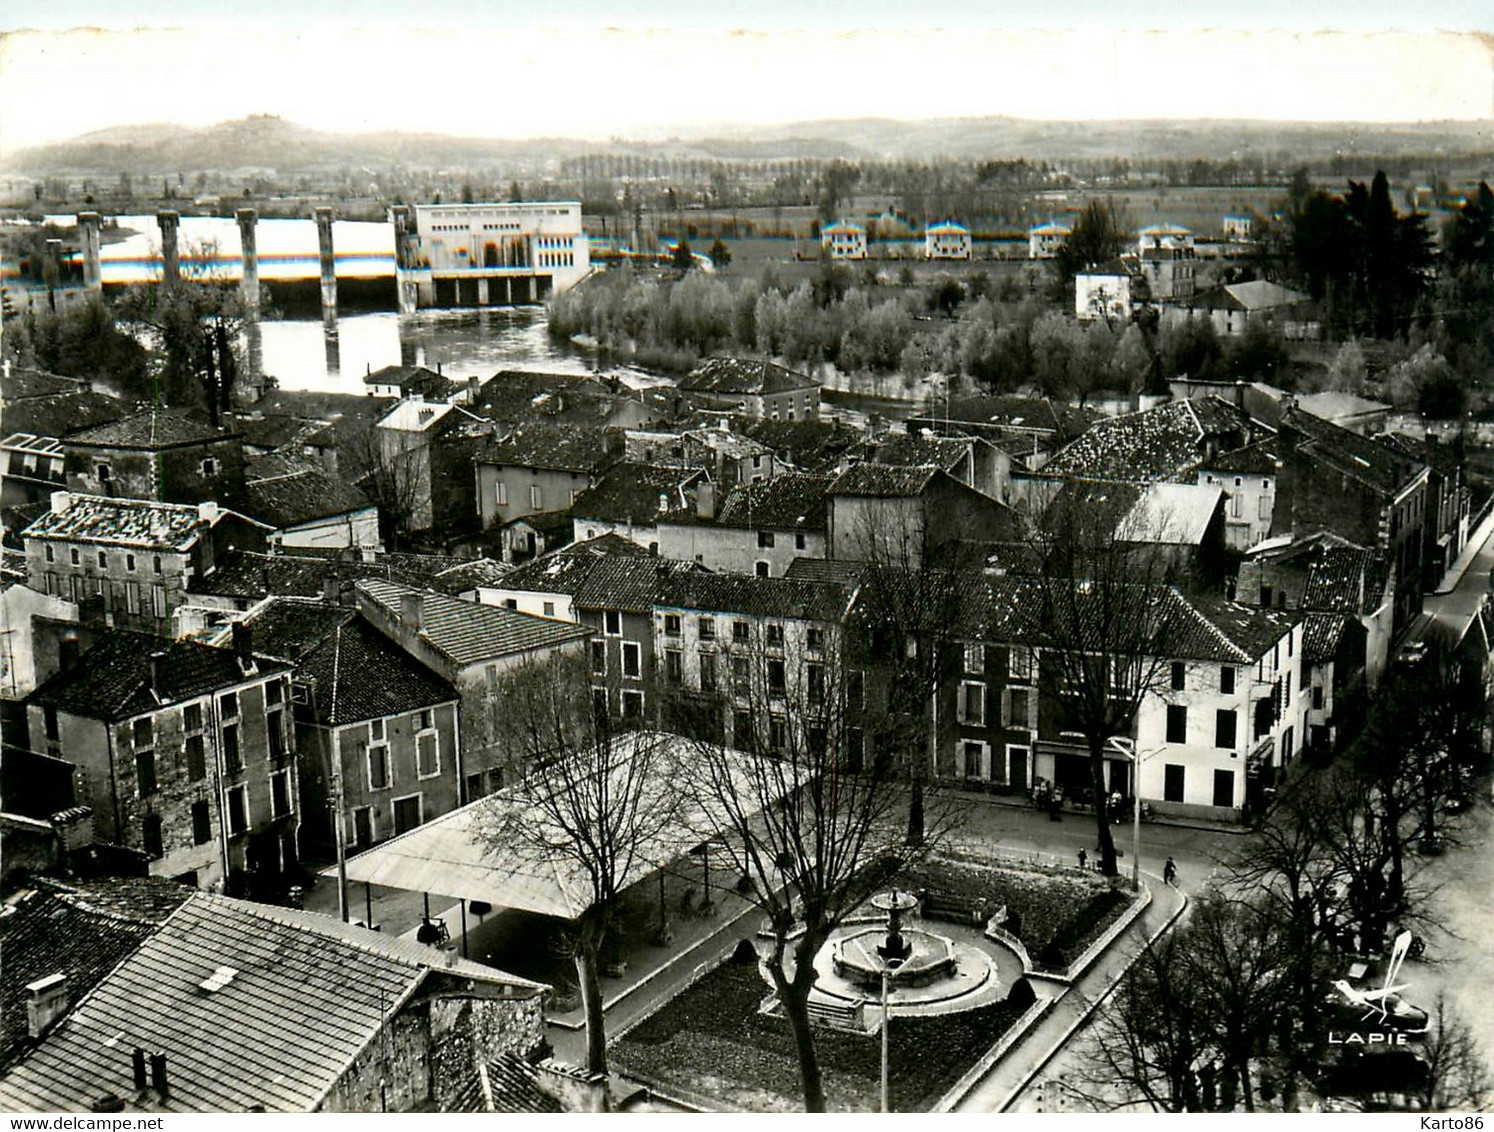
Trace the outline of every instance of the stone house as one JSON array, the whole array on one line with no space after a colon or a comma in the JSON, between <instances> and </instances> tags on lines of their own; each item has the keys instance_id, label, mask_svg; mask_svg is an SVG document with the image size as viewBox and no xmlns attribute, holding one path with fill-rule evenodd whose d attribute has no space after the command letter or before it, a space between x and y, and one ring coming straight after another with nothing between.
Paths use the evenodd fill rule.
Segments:
<instances>
[{"instance_id":1,"label":"stone house","mask_svg":"<svg viewBox=\"0 0 1494 1132\"><path fill-rule=\"evenodd\" d=\"M928 555L959 541L989 543L1019 540L1023 525L1014 509L964 483L936 465L889 466L878 464L860 464L839 473L826 490L829 500L827 527L827 557L839 559L873 559L915 567Z\"/></svg>"},{"instance_id":2,"label":"stone house","mask_svg":"<svg viewBox=\"0 0 1494 1132\"><path fill-rule=\"evenodd\" d=\"M711 357L702 360L679 384L678 388L706 406L741 413L756 419L814 421L819 419L819 386L808 377L764 359L732 357Z\"/></svg>"},{"instance_id":3,"label":"stone house","mask_svg":"<svg viewBox=\"0 0 1494 1132\"><path fill-rule=\"evenodd\" d=\"M74 432L63 437L64 466L69 488L84 494L194 505L205 499L231 507L241 504L245 470L242 432L230 429L214 429L183 414L156 407L123 419Z\"/></svg>"},{"instance_id":4,"label":"stone house","mask_svg":"<svg viewBox=\"0 0 1494 1132\"><path fill-rule=\"evenodd\" d=\"M25 543L28 584L37 591L79 602L101 596L108 623L121 628L138 628L166 636L173 631L173 613L189 603L188 590L194 580L209 576L229 550L262 550L267 527L210 501L191 505L57 493L53 495L51 508L20 535Z\"/></svg>"},{"instance_id":5,"label":"stone house","mask_svg":"<svg viewBox=\"0 0 1494 1132\"><path fill-rule=\"evenodd\" d=\"M599 482L577 495L572 506L574 541L590 540L610 532L645 546L655 553L660 551L660 525L696 513L699 485L710 482L705 470L661 465L621 462L612 466Z\"/></svg>"},{"instance_id":6,"label":"stone house","mask_svg":"<svg viewBox=\"0 0 1494 1132\"><path fill-rule=\"evenodd\" d=\"M170 641L119 629L103 635L72 665L41 685L27 701L31 746L76 766L75 793L80 803L93 808L98 839L143 852L152 874L179 878L185 883L274 893L299 857L297 835L300 808L289 664L253 651L250 632L240 628L230 649L189 641Z\"/></svg>"},{"instance_id":7,"label":"stone house","mask_svg":"<svg viewBox=\"0 0 1494 1132\"><path fill-rule=\"evenodd\" d=\"M475 524L477 514L472 461L481 440L491 433L492 425L460 406L444 403L430 403L417 398L401 400L376 423L379 449L384 466L392 472L394 487L409 530L430 530L438 518L458 526Z\"/></svg>"},{"instance_id":8,"label":"stone house","mask_svg":"<svg viewBox=\"0 0 1494 1132\"><path fill-rule=\"evenodd\" d=\"M523 424L479 447L475 457L478 511L483 529L499 526L530 515L567 511L581 492L596 484L608 466L618 459L617 446L609 442L608 432L594 426L564 425L540 422Z\"/></svg>"},{"instance_id":9,"label":"stone house","mask_svg":"<svg viewBox=\"0 0 1494 1132\"><path fill-rule=\"evenodd\" d=\"M695 507L660 518L657 523L659 553L663 557L702 564L707 569L769 577L782 577L796 557L825 557L827 549L827 488L835 476L828 473L781 473L765 481L744 483L727 492L718 507L715 484L701 479L694 488Z\"/></svg>"}]
</instances>

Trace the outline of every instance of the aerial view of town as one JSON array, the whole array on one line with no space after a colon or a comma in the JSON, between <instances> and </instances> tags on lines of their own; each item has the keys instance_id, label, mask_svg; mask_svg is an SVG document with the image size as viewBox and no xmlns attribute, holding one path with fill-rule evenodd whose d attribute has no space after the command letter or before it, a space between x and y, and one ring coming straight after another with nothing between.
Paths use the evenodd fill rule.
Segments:
<instances>
[{"instance_id":1,"label":"aerial view of town","mask_svg":"<svg viewBox=\"0 0 1494 1132\"><path fill-rule=\"evenodd\" d=\"M1494 44L1470 3L1403 30L1128 31L1121 23L976 17L947 2L916 28L907 13L788 12L704 22L681 5L570 17L529 4L456 22L456 3L326 22L196 23L62 14L28 1L0 40L0 725L0 1114L114 1114L148 1130L214 1113L1090 1113L1486 1113L1494 1091Z\"/></svg>"}]
</instances>

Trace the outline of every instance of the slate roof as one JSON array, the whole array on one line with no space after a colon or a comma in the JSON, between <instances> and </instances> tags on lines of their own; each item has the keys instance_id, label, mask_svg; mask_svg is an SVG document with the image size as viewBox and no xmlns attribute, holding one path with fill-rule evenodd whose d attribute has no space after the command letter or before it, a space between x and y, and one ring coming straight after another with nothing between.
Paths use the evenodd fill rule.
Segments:
<instances>
[{"instance_id":1,"label":"slate roof","mask_svg":"<svg viewBox=\"0 0 1494 1132\"><path fill-rule=\"evenodd\" d=\"M408 713L458 699L454 686L420 664L367 623L355 608L281 597L259 609L246 622L252 626L255 650L281 658L295 667L297 680L315 679L315 693L311 706L318 723L335 726Z\"/></svg>"},{"instance_id":2,"label":"slate roof","mask_svg":"<svg viewBox=\"0 0 1494 1132\"><path fill-rule=\"evenodd\" d=\"M540 421L521 424L505 437L486 444L478 452L475 459L478 464L528 468L536 468L588 473L595 472L608 461L607 436L602 428L578 425L558 424Z\"/></svg>"},{"instance_id":3,"label":"slate roof","mask_svg":"<svg viewBox=\"0 0 1494 1132\"><path fill-rule=\"evenodd\" d=\"M242 684L247 680L286 671L289 666L255 650L256 674L246 676L233 649L216 647L186 639L170 641L149 634L115 628L100 635L73 667L57 674L38 687L28 701L50 706L69 714L107 721L124 719L153 711L162 706ZM166 653L160 669L161 686L152 690L152 653Z\"/></svg>"},{"instance_id":4,"label":"slate roof","mask_svg":"<svg viewBox=\"0 0 1494 1132\"><path fill-rule=\"evenodd\" d=\"M82 887L42 880L39 889L23 896L0 915L0 951L5 959L0 971L0 1071L35 1044L28 1036L26 985L59 972L67 976L69 1004L75 1004L158 928L161 924L193 891L161 877L124 880L99 879Z\"/></svg>"},{"instance_id":5,"label":"slate roof","mask_svg":"<svg viewBox=\"0 0 1494 1132\"><path fill-rule=\"evenodd\" d=\"M1391 404L1362 397L1343 391L1324 391L1315 393L1297 395L1296 402L1298 408L1326 420L1336 422L1343 419L1369 414L1388 413L1392 408Z\"/></svg>"},{"instance_id":6,"label":"slate roof","mask_svg":"<svg viewBox=\"0 0 1494 1132\"><path fill-rule=\"evenodd\" d=\"M239 434L230 430L217 430L184 414L160 408L152 408L113 422L68 433L65 438L67 447L82 446L150 450L203 444Z\"/></svg>"},{"instance_id":7,"label":"slate roof","mask_svg":"<svg viewBox=\"0 0 1494 1132\"><path fill-rule=\"evenodd\" d=\"M688 392L736 395L763 395L812 389L818 388L810 378L764 359L729 357L711 357L703 360L679 383L679 388Z\"/></svg>"},{"instance_id":8,"label":"slate roof","mask_svg":"<svg viewBox=\"0 0 1494 1132\"><path fill-rule=\"evenodd\" d=\"M834 476L828 473L797 473L783 472L762 481L737 486L728 493L719 510L716 522L722 526L762 529L824 531L827 526L827 491Z\"/></svg>"},{"instance_id":9,"label":"slate roof","mask_svg":"<svg viewBox=\"0 0 1494 1132\"><path fill-rule=\"evenodd\" d=\"M278 457L266 457L261 461L253 461L245 484L243 509L246 514L277 529L287 529L317 520L372 509L376 505L358 489L316 466L302 466L297 470L264 478L255 478L256 472L278 470L261 466L264 462Z\"/></svg>"},{"instance_id":10,"label":"slate roof","mask_svg":"<svg viewBox=\"0 0 1494 1132\"><path fill-rule=\"evenodd\" d=\"M559 646L578 639L589 639L591 631L585 627L429 592L422 593L423 641L457 665L475 664L525 652ZM379 581L365 580L358 583L358 592L397 617L401 615L401 599L404 594L421 592L413 588Z\"/></svg>"},{"instance_id":11,"label":"slate roof","mask_svg":"<svg viewBox=\"0 0 1494 1132\"><path fill-rule=\"evenodd\" d=\"M1335 657L1344 633L1351 619L1348 613L1309 612L1304 614L1303 661L1309 663L1323 663Z\"/></svg>"},{"instance_id":12,"label":"slate roof","mask_svg":"<svg viewBox=\"0 0 1494 1132\"><path fill-rule=\"evenodd\" d=\"M838 584L810 582L786 578L763 578L754 576L681 571L662 579L655 596L655 604L659 606L714 612L830 622L839 621L845 612L847 594Z\"/></svg>"},{"instance_id":13,"label":"slate roof","mask_svg":"<svg viewBox=\"0 0 1494 1132\"><path fill-rule=\"evenodd\" d=\"M132 1110L188 1112L315 1111L337 1080L380 1034L384 1025L436 971L451 978L504 987L510 993L528 998L544 988L420 944L352 926L332 918L198 892L106 978L34 1052L0 1081L0 1106L9 1111L84 1111L105 1093L123 1097ZM170 1094L163 1102L152 1090L137 1096L132 1079L131 1052L134 1047L167 1051ZM222 988L207 992L200 985L225 966L234 972Z\"/></svg>"},{"instance_id":14,"label":"slate roof","mask_svg":"<svg viewBox=\"0 0 1494 1132\"><path fill-rule=\"evenodd\" d=\"M1426 466L1425 462L1414 458L1391 446L1340 427L1292 406L1282 415L1282 431L1294 433L1298 440L1297 451L1330 465L1334 470L1367 486L1383 495L1393 496L1410 483Z\"/></svg>"},{"instance_id":15,"label":"slate roof","mask_svg":"<svg viewBox=\"0 0 1494 1132\"><path fill-rule=\"evenodd\" d=\"M1168 479L1193 468L1206 458L1205 437L1226 437L1232 433L1244 433L1249 423L1242 412L1213 396L1196 399L1169 402L1149 410L1102 420L1055 454L1042 470L1047 474L1088 476L1141 481Z\"/></svg>"},{"instance_id":16,"label":"slate roof","mask_svg":"<svg viewBox=\"0 0 1494 1132\"><path fill-rule=\"evenodd\" d=\"M703 474L697 470L622 462L614 465L598 483L579 493L571 506L575 518L614 522L631 522L647 525L666 515L684 512L690 505L683 491ZM666 500L661 508L661 495Z\"/></svg>"},{"instance_id":17,"label":"slate roof","mask_svg":"<svg viewBox=\"0 0 1494 1132\"><path fill-rule=\"evenodd\" d=\"M846 469L833 480L827 489L827 494L835 496L888 497L913 497L921 495L941 469L934 465L924 465L896 467L879 464L859 464Z\"/></svg>"},{"instance_id":18,"label":"slate roof","mask_svg":"<svg viewBox=\"0 0 1494 1132\"><path fill-rule=\"evenodd\" d=\"M23 537L84 542L180 552L188 551L206 530L223 517L234 513L220 507L214 520L204 519L197 506L162 503L145 500L121 499L75 494L64 511L49 510L23 531Z\"/></svg>"},{"instance_id":19,"label":"slate roof","mask_svg":"<svg viewBox=\"0 0 1494 1132\"><path fill-rule=\"evenodd\" d=\"M1270 310L1305 303L1311 296L1271 282L1258 280L1224 285L1197 296L1188 305L1195 309L1219 309L1245 311Z\"/></svg>"}]
</instances>

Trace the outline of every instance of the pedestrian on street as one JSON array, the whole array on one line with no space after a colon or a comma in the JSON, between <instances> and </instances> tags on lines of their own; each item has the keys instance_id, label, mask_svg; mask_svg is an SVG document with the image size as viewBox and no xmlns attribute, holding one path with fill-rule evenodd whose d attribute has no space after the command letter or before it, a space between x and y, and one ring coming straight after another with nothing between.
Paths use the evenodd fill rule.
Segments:
<instances>
[{"instance_id":1,"label":"pedestrian on street","mask_svg":"<svg viewBox=\"0 0 1494 1132\"><path fill-rule=\"evenodd\" d=\"M1078 851L1078 861L1080 869L1083 870L1087 868L1088 855L1085 849L1082 846Z\"/></svg>"},{"instance_id":2,"label":"pedestrian on street","mask_svg":"<svg viewBox=\"0 0 1494 1132\"><path fill-rule=\"evenodd\" d=\"M1177 872L1175 863L1172 857L1168 856L1164 866L1163 877L1164 881L1169 885L1176 886L1176 880Z\"/></svg>"}]
</instances>

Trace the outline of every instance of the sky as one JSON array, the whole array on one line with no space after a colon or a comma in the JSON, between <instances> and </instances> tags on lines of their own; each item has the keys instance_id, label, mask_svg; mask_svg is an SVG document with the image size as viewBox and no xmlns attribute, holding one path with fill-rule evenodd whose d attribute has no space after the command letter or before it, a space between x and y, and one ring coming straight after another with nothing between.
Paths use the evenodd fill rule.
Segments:
<instances>
[{"instance_id":1,"label":"sky","mask_svg":"<svg viewBox=\"0 0 1494 1132\"><path fill-rule=\"evenodd\" d=\"M603 0L507 0L498 4L362 0L356 7L319 0L266 0L248 5L159 0L128 9L100 0L9 0L0 23L0 152L116 125L166 121L198 126L255 113L273 113L304 126L334 131L417 130L485 137L656 137L717 127L865 116L913 118L995 115L1048 119L1187 117L1384 121L1494 118L1494 13L1487 0L1448 0L1431 5L1254 0L1245 25L1238 5L1196 0L1181 15L1164 4L1068 0L1054 18L1032 3L933 1L917 8L884 0L759 0L753 3Z\"/></svg>"}]
</instances>

